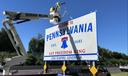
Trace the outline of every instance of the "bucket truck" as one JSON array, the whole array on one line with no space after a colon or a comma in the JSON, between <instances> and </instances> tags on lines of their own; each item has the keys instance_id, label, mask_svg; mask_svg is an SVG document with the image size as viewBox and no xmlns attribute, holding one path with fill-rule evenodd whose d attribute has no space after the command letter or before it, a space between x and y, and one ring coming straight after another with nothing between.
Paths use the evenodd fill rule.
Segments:
<instances>
[{"instance_id":1,"label":"bucket truck","mask_svg":"<svg viewBox=\"0 0 128 76\"><path fill-rule=\"evenodd\" d=\"M9 71L10 67L14 66L15 65L23 64L25 61L27 57L27 54L25 49L19 36L15 28L14 23L15 22L17 24L22 23L28 21L40 19L50 19L50 23L58 24L60 21L61 20L59 12L61 5L65 4L63 3L57 2L56 6L55 7L51 7L50 10L50 14L46 15L48 14L44 14L28 13L18 12L8 11L4 11L3 13L6 17L5 21L4 19L3 21L3 25L6 32L12 44L16 51L17 54L18 55L11 58L6 59L6 62L4 66L3 64L3 75L9 75Z\"/></svg>"}]
</instances>

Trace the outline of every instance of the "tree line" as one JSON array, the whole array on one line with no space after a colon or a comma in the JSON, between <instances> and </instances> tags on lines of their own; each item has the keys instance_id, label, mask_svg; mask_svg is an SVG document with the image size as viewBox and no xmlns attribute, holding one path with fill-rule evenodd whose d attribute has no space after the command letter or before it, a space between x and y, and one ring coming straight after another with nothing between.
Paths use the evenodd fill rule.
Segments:
<instances>
[{"instance_id":1,"label":"tree line","mask_svg":"<svg viewBox=\"0 0 128 76\"><path fill-rule=\"evenodd\" d=\"M44 42L45 44L43 36L40 34L38 34L37 37L34 37L30 40L28 50L30 51L27 51L28 55L28 58L24 64L25 65L40 65L44 64L43 60L44 48ZM110 49L103 48L99 46L98 45L99 57L99 61L98 61L100 65L104 65L108 66L112 65L113 66L124 65L128 64L128 55L114 51L108 50ZM17 55L14 48L13 47L7 35L7 34L3 28L0 31L0 63L4 62L4 59L9 57L13 57L13 56ZM50 63L55 65L57 64L61 64L61 62L55 63L50 62ZM77 64L77 62L70 62L73 64Z\"/></svg>"},{"instance_id":2,"label":"tree line","mask_svg":"<svg viewBox=\"0 0 128 76\"><path fill-rule=\"evenodd\" d=\"M4 63L4 59L7 58L8 58L12 57L16 55L15 49L13 47L13 45L12 45L10 40L8 36L7 35L6 31L2 28L1 30L0 28L0 64L3 64Z\"/></svg>"}]
</instances>

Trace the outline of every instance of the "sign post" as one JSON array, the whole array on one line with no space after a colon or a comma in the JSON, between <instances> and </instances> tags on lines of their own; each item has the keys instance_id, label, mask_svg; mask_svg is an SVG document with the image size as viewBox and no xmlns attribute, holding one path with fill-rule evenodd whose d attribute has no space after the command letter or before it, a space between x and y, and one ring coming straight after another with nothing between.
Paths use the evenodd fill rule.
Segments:
<instances>
[{"instance_id":1,"label":"sign post","mask_svg":"<svg viewBox=\"0 0 128 76\"><path fill-rule=\"evenodd\" d=\"M63 76L65 76L66 67L65 62L64 60L63 63L61 70L62 68Z\"/></svg>"},{"instance_id":2,"label":"sign post","mask_svg":"<svg viewBox=\"0 0 128 76\"><path fill-rule=\"evenodd\" d=\"M91 66L90 70L93 75L94 76L95 76L95 75L97 72L97 70L95 66L95 61L92 62L92 68Z\"/></svg>"},{"instance_id":3,"label":"sign post","mask_svg":"<svg viewBox=\"0 0 128 76\"><path fill-rule=\"evenodd\" d=\"M44 70L44 74L46 74L47 65L46 60L43 68Z\"/></svg>"}]
</instances>

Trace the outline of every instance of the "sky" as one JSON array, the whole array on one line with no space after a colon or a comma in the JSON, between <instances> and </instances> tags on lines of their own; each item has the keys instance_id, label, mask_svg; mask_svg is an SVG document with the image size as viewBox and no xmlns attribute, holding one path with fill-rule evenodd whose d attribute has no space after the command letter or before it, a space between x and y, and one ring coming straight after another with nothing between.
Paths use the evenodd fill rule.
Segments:
<instances>
[{"instance_id":1,"label":"sky","mask_svg":"<svg viewBox=\"0 0 128 76\"><path fill-rule=\"evenodd\" d=\"M110 50L119 52L124 53L128 55L128 0L0 0L0 19L1 23L0 24L0 28L2 28L2 20L6 18L5 17L2 12L6 10L11 11L27 12L34 13L38 13L47 14L49 13L49 9L51 6L55 6L55 3L59 1L60 2L65 2L66 4L62 6L61 10L61 14L63 14L65 10L68 13L62 18L62 22L64 21L71 20L70 16L71 17L74 19L81 16L88 14L88 13L96 11L97 15L97 21L96 19L97 27L97 31L98 45L104 48L106 48ZM46 19L42 19L40 20L36 20L20 24L16 24L15 26L18 33L27 51L28 49L29 42L31 38L37 36L39 33L43 35L44 37L45 33L45 29L52 27L53 25L48 22L50 21Z\"/></svg>"}]
</instances>

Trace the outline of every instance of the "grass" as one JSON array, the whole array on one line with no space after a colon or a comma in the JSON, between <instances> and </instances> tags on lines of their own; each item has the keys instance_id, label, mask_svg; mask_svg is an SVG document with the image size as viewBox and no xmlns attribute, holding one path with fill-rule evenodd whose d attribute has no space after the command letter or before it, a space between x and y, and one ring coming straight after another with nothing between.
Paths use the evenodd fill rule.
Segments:
<instances>
[{"instance_id":1,"label":"grass","mask_svg":"<svg viewBox=\"0 0 128 76\"><path fill-rule=\"evenodd\" d=\"M122 72L120 73L113 73L112 76L128 76L128 72Z\"/></svg>"}]
</instances>

